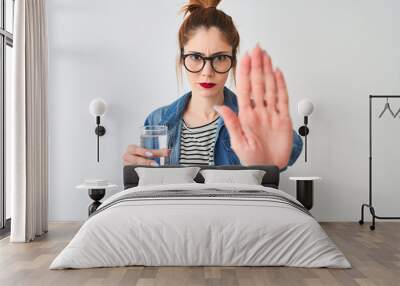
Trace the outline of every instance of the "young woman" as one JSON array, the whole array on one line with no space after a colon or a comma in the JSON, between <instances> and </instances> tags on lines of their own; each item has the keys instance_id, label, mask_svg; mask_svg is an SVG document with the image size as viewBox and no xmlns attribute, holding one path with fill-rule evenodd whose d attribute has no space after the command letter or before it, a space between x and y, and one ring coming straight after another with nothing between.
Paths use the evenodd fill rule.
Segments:
<instances>
[{"instance_id":1,"label":"young woman","mask_svg":"<svg viewBox=\"0 0 400 286\"><path fill-rule=\"evenodd\" d=\"M189 164L222 165L230 164L253 165L275 165L284 170L295 162L301 153L303 143L301 137L293 130L288 105L288 94L283 74L278 68L273 69L270 56L258 44L251 52L244 55L239 64L238 72L236 74L239 35L231 17L216 8L220 0L191 1L182 8L185 17L178 34L180 53L179 61L177 65L179 71L184 66L191 90L170 104L159 108L150 113L145 121L145 125L168 125L168 148L159 150L142 148L136 145L129 145L123 157L124 164L158 165L160 157L164 157L167 165ZM230 70L237 85L237 96L225 86Z\"/></svg>"}]
</instances>

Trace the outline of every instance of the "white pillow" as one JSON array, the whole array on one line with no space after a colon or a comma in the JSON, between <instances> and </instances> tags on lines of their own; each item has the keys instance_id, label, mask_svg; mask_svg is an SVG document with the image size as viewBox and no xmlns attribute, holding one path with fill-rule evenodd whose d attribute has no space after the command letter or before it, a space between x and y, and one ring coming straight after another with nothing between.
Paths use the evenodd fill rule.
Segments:
<instances>
[{"instance_id":1,"label":"white pillow","mask_svg":"<svg viewBox=\"0 0 400 286\"><path fill-rule=\"evenodd\" d=\"M200 174L204 177L205 181L204 183L231 183L246 184L261 185L262 181L266 171L262 170L254 170L250 169L242 170L232 170L210 169L200 170Z\"/></svg>"},{"instance_id":2,"label":"white pillow","mask_svg":"<svg viewBox=\"0 0 400 286\"><path fill-rule=\"evenodd\" d=\"M134 169L138 175L139 179L138 186L151 185L173 184L186 183L196 183L194 179L201 167L181 167L175 168L161 167L150 168L142 167L138 167Z\"/></svg>"}]
</instances>

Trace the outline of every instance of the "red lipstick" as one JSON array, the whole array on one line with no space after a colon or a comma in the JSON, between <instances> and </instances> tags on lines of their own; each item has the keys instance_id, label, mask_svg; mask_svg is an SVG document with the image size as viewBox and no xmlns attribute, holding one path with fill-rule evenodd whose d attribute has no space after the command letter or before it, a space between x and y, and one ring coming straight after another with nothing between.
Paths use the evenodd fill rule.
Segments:
<instances>
[{"instance_id":1,"label":"red lipstick","mask_svg":"<svg viewBox=\"0 0 400 286\"><path fill-rule=\"evenodd\" d=\"M217 84L211 83L200 83L200 85L204 88L211 88L215 86Z\"/></svg>"}]
</instances>

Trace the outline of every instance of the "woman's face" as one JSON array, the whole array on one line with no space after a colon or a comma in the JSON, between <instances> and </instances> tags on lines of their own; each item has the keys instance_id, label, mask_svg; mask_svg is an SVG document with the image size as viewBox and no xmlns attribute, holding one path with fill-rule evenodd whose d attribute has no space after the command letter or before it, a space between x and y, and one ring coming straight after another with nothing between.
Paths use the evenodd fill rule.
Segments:
<instances>
[{"instance_id":1,"label":"woman's face","mask_svg":"<svg viewBox=\"0 0 400 286\"><path fill-rule=\"evenodd\" d=\"M202 61L197 55L208 57L219 55L214 61L214 67L216 67L218 71L224 71L231 61L222 55L232 55L232 47L224 41L223 36L219 29L214 27L208 28L210 29L202 28L198 29L184 47L184 55L191 54L195 54L186 59L186 67L191 65L194 67L199 66L201 69ZM196 73L190 72L183 67L186 71L187 77L191 87L192 92L194 92L198 95L206 97L212 96L216 96L223 93L223 88L230 72L222 73L216 72L211 65L211 61L207 61L202 70ZM205 85L205 83L210 84L212 85Z\"/></svg>"}]
</instances>

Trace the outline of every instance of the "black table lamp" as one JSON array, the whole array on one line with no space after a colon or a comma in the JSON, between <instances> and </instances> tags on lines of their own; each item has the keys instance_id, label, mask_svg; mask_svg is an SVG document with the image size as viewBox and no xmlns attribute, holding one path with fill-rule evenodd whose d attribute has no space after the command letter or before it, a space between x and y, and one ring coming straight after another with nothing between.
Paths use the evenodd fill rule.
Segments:
<instances>
[{"instance_id":1,"label":"black table lamp","mask_svg":"<svg viewBox=\"0 0 400 286\"><path fill-rule=\"evenodd\" d=\"M95 129L95 133L97 136L97 162L99 162L99 137L104 135L106 131L104 127L100 125L100 117L105 113L107 106L105 101L99 98L98 98L91 101L89 106L89 110L92 115L96 118L96 122L97 126Z\"/></svg>"},{"instance_id":2,"label":"black table lamp","mask_svg":"<svg viewBox=\"0 0 400 286\"><path fill-rule=\"evenodd\" d=\"M307 127L308 123L308 117L313 111L314 107L311 101L304 99L305 100L301 100L298 104L298 113L304 117L304 125L299 128L298 132L301 136L305 137L305 162L307 162L307 136L309 133L309 128Z\"/></svg>"}]
</instances>

